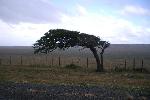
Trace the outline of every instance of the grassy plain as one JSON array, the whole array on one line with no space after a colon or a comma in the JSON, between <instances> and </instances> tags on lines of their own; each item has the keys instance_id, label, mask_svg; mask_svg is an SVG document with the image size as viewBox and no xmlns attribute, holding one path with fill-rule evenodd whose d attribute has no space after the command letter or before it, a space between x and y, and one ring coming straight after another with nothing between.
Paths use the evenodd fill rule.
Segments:
<instances>
[{"instance_id":1,"label":"grassy plain","mask_svg":"<svg viewBox=\"0 0 150 100\"><path fill-rule=\"evenodd\" d=\"M81 66L85 68L87 66L86 59L88 56L89 60L89 67L94 68L95 68L96 65L95 60L90 50L88 49L83 49L79 47L68 49L64 50L66 51L60 50L57 49L57 50L47 55L42 54L34 55L33 52L33 48L29 46L17 46L11 47L4 46L0 47L0 59L2 59L2 65L9 65L10 63L10 55L11 57L11 65L21 65L21 55L22 57L22 65L51 65L52 67L52 58L53 60L53 66L58 66L58 61L60 55L61 62L61 66L64 66L73 62L73 63ZM105 69L112 69L116 67L124 67L124 62L126 58L127 65L126 63L127 67L128 68L132 69L133 67L133 58L135 58L135 66L138 68L142 67L141 66L141 61L143 58L144 64L144 68L145 68L150 71L150 44L110 44L112 45L108 48L106 50L104 54L104 65Z\"/></svg>"},{"instance_id":2,"label":"grassy plain","mask_svg":"<svg viewBox=\"0 0 150 100\"><path fill-rule=\"evenodd\" d=\"M33 49L32 47L20 46L16 47L16 46L12 47L2 46L4 47L0 47L0 59L4 60L0 66L0 80L18 82L23 82L44 83L52 83L52 84L56 83L75 84L103 84L107 83L108 84L119 84L125 86L129 86L127 85L133 86L137 84L137 86L148 86L150 82L148 76L149 78L149 74L130 72L115 72L99 73L95 73L96 66L95 61L91 52L87 49L81 50L81 48L73 48L65 50L66 51L57 50L47 55L34 55L33 53ZM124 67L124 59L126 59L127 63L127 68L133 69L132 68L133 58L137 59L136 60L136 67L140 67L141 65L141 59L144 59L144 68L148 69L149 71L150 67L150 44L113 44L107 49L106 50L104 56L104 65L105 69L110 68L108 69L113 69L117 67ZM81 68L77 70L71 70L63 67L67 64L73 63L72 62L77 65L81 66ZM61 56L61 67L58 67L58 57ZM88 69L86 65L86 60L87 56L89 59L89 64ZM24 57L23 58L23 63L24 64L20 65L20 56ZM10 66L9 64L9 57L12 56L12 61ZM49 67L52 66L52 58L53 57L54 62L53 66L55 67ZM80 62L79 63L78 59L72 59L74 58L80 58Z\"/></svg>"},{"instance_id":3,"label":"grassy plain","mask_svg":"<svg viewBox=\"0 0 150 100\"><path fill-rule=\"evenodd\" d=\"M150 73L144 73L132 71L131 70L127 71L117 71L119 72L107 70L106 72L98 73L95 72L96 66L93 56L89 50L88 49L80 50L80 51L76 48L69 49L65 51L56 50L48 55L33 55L33 49L30 47L0 47L0 59L2 59L3 60L0 66L0 82L29 83L44 84L73 85L91 86L94 85L102 85L119 87L131 90L138 90L149 91L145 93L150 93ZM140 67L141 65L141 59L144 59L144 68L148 69L149 71L150 67L150 45L121 45L117 44L119 45L113 45L109 48L106 51L104 55L104 66L106 70L108 68L113 69L117 67L124 67L124 59L126 59L127 63L127 68L133 69L132 68L133 58L137 59L136 60L136 67ZM74 62L74 64L79 65L78 67L72 68L65 67L66 64L70 64L71 63ZM61 56L61 60L63 63L61 62L61 66L58 66L58 57ZM86 59L87 57L91 59L89 59L89 65L87 69L86 63ZM24 57L23 58L23 63L24 64L20 65L20 56ZM11 65L9 65L9 58L11 55L12 59ZM72 58L80 58L80 62L77 61L79 60L73 59L72 61ZM54 65L52 66L52 60L52 56L54 61Z\"/></svg>"},{"instance_id":4,"label":"grassy plain","mask_svg":"<svg viewBox=\"0 0 150 100\"><path fill-rule=\"evenodd\" d=\"M61 84L68 85L66 84L73 85L105 85L127 87L131 87L150 88L150 74L148 73L135 72L131 71L115 72L108 72L96 73L95 70L91 69L86 69L86 70L81 67L73 68L64 67L60 67L40 66L0 66L0 81L2 82L6 82L25 83L36 83L41 84L39 83L46 84Z\"/></svg>"}]
</instances>

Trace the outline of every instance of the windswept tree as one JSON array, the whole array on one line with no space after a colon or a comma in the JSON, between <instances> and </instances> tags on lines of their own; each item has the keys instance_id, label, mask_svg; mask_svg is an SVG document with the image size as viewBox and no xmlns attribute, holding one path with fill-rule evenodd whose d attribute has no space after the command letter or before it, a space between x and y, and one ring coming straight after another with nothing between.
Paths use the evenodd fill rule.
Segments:
<instances>
[{"instance_id":1,"label":"windswept tree","mask_svg":"<svg viewBox=\"0 0 150 100\"><path fill-rule=\"evenodd\" d=\"M92 52L96 60L97 64L97 72L103 71L103 56L104 50L111 44L105 41L101 41L101 39L100 38L93 35L85 34L86 33L81 33L76 31L72 31L63 29L52 29L45 33L43 37L42 37L38 40L36 42L33 47L34 49L34 53L47 53L51 52L56 49L59 48L65 50L67 48L76 46L80 46L84 48L89 48ZM100 48L101 50L100 54L101 56L101 61L100 63L100 59L98 55L98 51L97 48Z\"/></svg>"}]
</instances>

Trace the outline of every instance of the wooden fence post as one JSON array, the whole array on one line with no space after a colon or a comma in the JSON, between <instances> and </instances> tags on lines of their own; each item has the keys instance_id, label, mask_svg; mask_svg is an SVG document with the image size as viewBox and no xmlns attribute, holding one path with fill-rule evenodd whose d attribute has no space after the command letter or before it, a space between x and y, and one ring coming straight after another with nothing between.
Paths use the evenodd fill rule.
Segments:
<instances>
[{"instance_id":1,"label":"wooden fence post","mask_svg":"<svg viewBox=\"0 0 150 100\"><path fill-rule=\"evenodd\" d=\"M52 59L51 65L53 66L53 56Z\"/></svg>"},{"instance_id":2,"label":"wooden fence post","mask_svg":"<svg viewBox=\"0 0 150 100\"><path fill-rule=\"evenodd\" d=\"M133 70L135 70L135 57L133 60Z\"/></svg>"},{"instance_id":3,"label":"wooden fence post","mask_svg":"<svg viewBox=\"0 0 150 100\"><path fill-rule=\"evenodd\" d=\"M47 63L47 56L46 54L46 60L45 58L46 62L45 60L45 65L49 65Z\"/></svg>"},{"instance_id":4,"label":"wooden fence post","mask_svg":"<svg viewBox=\"0 0 150 100\"><path fill-rule=\"evenodd\" d=\"M125 71L126 69L126 58L124 63L125 65L124 68L125 66Z\"/></svg>"},{"instance_id":5,"label":"wooden fence post","mask_svg":"<svg viewBox=\"0 0 150 100\"><path fill-rule=\"evenodd\" d=\"M22 57L21 55L21 66L23 64Z\"/></svg>"},{"instance_id":6,"label":"wooden fence post","mask_svg":"<svg viewBox=\"0 0 150 100\"><path fill-rule=\"evenodd\" d=\"M12 62L11 59L11 55L9 60L10 66Z\"/></svg>"},{"instance_id":7,"label":"wooden fence post","mask_svg":"<svg viewBox=\"0 0 150 100\"><path fill-rule=\"evenodd\" d=\"M88 67L89 61L87 56L87 58L87 69Z\"/></svg>"},{"instance_id":8,"label":"wooden fence post","mask_svg":"<svg viewBox=\"0 0 150 100\"><path fill-rule=\"evenodd\" d=\"M60 57L60 55L58 61L59 59L59 68L61 66Z\"/></svg>"},{"instance_id":9,"label":"wooden fence post","mask_svg":"<svg viewBox=\"0 0 150 100\"><path fill-rule=\"evenodd\" d=\"M143 72L143 69L144 65L143 58L141 64L142 64L141 68L141 72Z\"/></svg>"},{"instance_id":10,"label":"wooden fence post","mask_svg":"<svg viewBox=\"0 0 150 100\"><path fill-rule=\"evenodd\" d=\"M70 64L74 64L73 59L72 57L72 63Z\"/></svg>"},{"instance_id":11,"label":"wooden fence post","mask_svg":"<svg viewBox=\"0 0 150 100\"><path fill-rule=\"evenodd\" d=\"M2 59L0 59L0 65L2 65Z\"/></svg>"},{"instance_id":12,"label":"wooden fence post","mask_svg":"<svg viewBox=\"0 0 150 100\"><path fill-rule=\"evenodd\" d=\"M80 67L80 58L78 58L78 64Z\"/></svg>"}]
</instances>

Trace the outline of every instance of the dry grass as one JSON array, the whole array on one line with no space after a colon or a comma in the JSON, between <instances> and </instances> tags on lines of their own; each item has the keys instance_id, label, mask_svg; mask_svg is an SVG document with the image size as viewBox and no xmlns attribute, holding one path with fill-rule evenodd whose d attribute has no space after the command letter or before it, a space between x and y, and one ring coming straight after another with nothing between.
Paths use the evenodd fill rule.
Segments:
<instances>
[{"instance_id":1,"label":"dry grass","mask_svg":"<svg viewBox=\"0 0 150 100\"><path fill-rule=\"evenodd\" d=\"M82 85L109 85L125 87L150 87L150 74L146 73L130 72L107 72L97 73L92 69L84 70L86 69L80 68L74 69L70 69L63 67L58 67L40 66L0 66L0 81L7 82L7 81L23 83L33 83L52 84L63 84Z\"/></svg>"},{"instance_id":2,"label":"dry grass","mask_svg":"<svg viewBox=\"0 0 150 100\"><path fill-rule=\"evenodd\" d=\"M44 65L44 66L48 65L53 66L59 66L59 56L45 55L26 55L28 56L15 55L11 56L11 58L10 60L10 56L6 56L6 55L4 56L0 56L1 63L0 65L9 65L16 66L14 65L20 66L18 65L23 66L21 65L25 66L40 65L38 66ZM125 59L126 59L126 68L129 69L133 69L133 58L126 58L125 57L119 58L115 58L113 59L109 57L105 57L105 54L104 57L104 65L105 69L109 69L108 70L116 68L114 67L124 68L125 66ZM65 66L72 63L83 67L86 68L87 66L87 57L74 57L60 56L60 66ZM94 68L96 66L96 62L94 57L92 56L93 57L88 57L88 67L90 68ZM144 61L144 68L150 71L150 60L149 58L145 58ZM136 58L135 61L135 68L141 68L141 63L142 57L140 58ZM22 56L22 60L21 58Z\"/></svg>"}]
</instances>

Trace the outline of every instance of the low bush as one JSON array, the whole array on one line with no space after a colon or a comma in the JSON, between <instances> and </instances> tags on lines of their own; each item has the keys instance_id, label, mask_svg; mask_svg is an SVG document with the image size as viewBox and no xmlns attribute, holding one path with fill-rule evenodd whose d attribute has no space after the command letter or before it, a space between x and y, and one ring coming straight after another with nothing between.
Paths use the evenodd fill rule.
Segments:
<instances>
[{"instance_id":1,"label":"low bush","mask_svg":"<svg viewBox=\"0 0 150 100\"><path fill-rule=\"evenodd\" d=\"M66 65L65 68L70 69L78 69L82 67L74 64L68 64L70 65Z\"/></svg>"}]
</instances>

